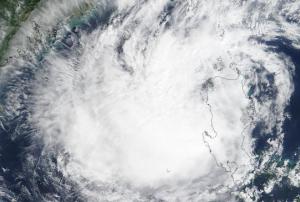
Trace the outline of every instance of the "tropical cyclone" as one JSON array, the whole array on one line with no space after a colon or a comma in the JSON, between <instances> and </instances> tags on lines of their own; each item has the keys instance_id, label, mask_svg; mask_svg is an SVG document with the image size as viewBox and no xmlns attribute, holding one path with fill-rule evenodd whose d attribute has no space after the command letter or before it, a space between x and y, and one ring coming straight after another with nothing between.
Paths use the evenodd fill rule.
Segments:
<instances>
[{"instance_id":1,"label":"tropical cyclone","mask_svg":"<svg viewBox=\"0 0 300 202\"><path fill-rule=\"evenodd\" d=\"M32 154L25 161L34 168L32 174L42 176L47 172L55 176L47 181L58 194L44 194L34 188L32 199L49 200L66 200L60 194L68 187L73 187L82 200L99 201L209 201L259 200L260 194L255 187L247 187L264 166L272 154L282 153L282 139L284 135L281 129L285 116L284 111L293 92L292 76L295 67L290 58L271 49L267 42L280 38L288 39L294 47L299 47L299 26L297 13L294 8L300 5L293 1L222 1L215 0L191 1L98 1L86 3L82 1L59 4L55 1L46 1L32 15L30 19L35 25L32 29L30 22L25 23L13 41L9 54L15 59L3 68L1 84L9 86L9 78L15 78L14 89L7 89L2 103L8 115L26 113L26 120L20 123L41 148L38 155ZM267 143L268 147L259 158L256 152L253 132L259 124L263 124L262 130L266 133L277 129ZM56 171L66 184L57 185ZM26 33L29 37L23 37L21 33ZM17 50L23 54L14 55Z\"/></svg>"}]
</instances>

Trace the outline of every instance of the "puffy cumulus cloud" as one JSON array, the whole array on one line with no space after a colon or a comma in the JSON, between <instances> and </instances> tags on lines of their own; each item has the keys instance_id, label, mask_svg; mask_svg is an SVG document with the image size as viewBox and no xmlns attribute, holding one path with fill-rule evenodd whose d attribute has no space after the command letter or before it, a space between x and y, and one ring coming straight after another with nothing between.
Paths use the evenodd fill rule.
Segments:
<instances>
[{"instance_id":1,"label":"puffy cumulus cloud","mask_svg":"<svg viewBox=\"0 0 300 202\"><path fill-rule=\"evenodd\" d=\"M36 74L31 122L38 128L49 151L59 144L69 156L67 160L64 156L58 157L61 172L80 185L82 194L93 201L147 201L151 200L188 201L234 200L233 192L246 181L251 179L250 173L257 167L253 150L252 129L263 120L266 124L265 131L281 126L285 107L293 90L291 79L293 66L289 59L273 51L263 42L279 37L286 37L298 46L299 32L297 7L300 4L295 1L239 1L235 0L173 1L162 0L152 1L121 1L112 2L115 8L108 22L89 33L82 34L79 40L81 46L79 51L66 57L57 52L51 52L44 62L43 70Z\"/></svg>"}]
</instances>

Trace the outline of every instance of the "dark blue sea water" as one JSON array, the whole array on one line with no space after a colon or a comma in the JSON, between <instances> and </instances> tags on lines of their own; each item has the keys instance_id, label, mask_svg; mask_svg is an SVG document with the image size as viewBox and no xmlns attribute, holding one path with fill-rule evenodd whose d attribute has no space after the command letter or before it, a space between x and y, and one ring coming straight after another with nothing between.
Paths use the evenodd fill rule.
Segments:
<instances>
[{"instance_id":1,"label":"dark blue sea water","mask_svg":"<svg viewBox=\"0 0 300 202\"><path fill-rule=\"evenodd\" d=\"M289 168L293 168L299 159L300 151L300 50L293 47L292 42L286 39L282 38L278 38L278 39L271 41L265 43L270 46L270 50L274 51L278 53L283 53L285 57L289 57L293 63L295 67L295 72L293 76L294 87L294 91L291 97L289 105L285 108L285 113L287 113L290 118L286 118L283 125L284 138L283 141L283 152L281 157L277 159L278 161L278 166L281 166L283 161L287 160ZM296 197L300 195L300 188L292 185L287 177L283 177L283 178L279 183L274 186L273 190L269 193L262 192L262 196L258 201L293 201ZM262 190L264 185L270 178L269 174L263 175L257 177L254 181L254 185L258 187ZM266 142L268 138L272 138L272 134L265 135L261 135L262 138L258 139L256 147L260 151L266 148ZM260 133L260 129L259 124L254 133ZM276 134L276 128L272 132Z\"/></svg>"}]
</instances>

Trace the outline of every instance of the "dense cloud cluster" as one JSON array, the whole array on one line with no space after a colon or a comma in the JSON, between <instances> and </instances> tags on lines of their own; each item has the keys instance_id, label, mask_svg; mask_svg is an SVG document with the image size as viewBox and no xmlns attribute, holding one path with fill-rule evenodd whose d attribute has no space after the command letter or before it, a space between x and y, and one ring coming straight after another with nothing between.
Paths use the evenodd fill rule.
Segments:
<instances>
[{"instance_id":1,"label":"dense cloud cluster","mask_svg":"<svg viewBox=\"0 0 300 202\"><path fill-rule=\"evenodd\" d=\"M72 2L44 1L16 35L8 54L11 59L1 71L1 108L0 127L7 142L20 149L10 164L2 160L2 193L7 199L21 197L29 200L136 201L232 201L239 199L249 201L258 200L264 191L257 186L251 186L260 172L267 169L273 155L282 155L284 134L282 127L288 115L285 110L294 91L293 76L295 72L295 61L285 53L277 50L280 39L294 49L299 48L299 14L300 2L295 1L195 0L178 1L174 0L134 1L123 0L86 2L77 0ZM264 193L275 186L276 182L268 181ZM1 147L1 154L6 156L6 149ZM292 170L289 177L296 176L296 171ZM272 169L277 178L283 177Z\"/></svg>"}]
</instances>

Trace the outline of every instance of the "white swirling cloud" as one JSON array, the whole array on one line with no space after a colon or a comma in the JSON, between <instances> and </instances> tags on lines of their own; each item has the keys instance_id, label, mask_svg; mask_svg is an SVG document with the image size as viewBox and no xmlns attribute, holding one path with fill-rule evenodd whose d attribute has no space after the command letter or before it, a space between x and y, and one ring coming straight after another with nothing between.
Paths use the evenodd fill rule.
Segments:
<instances>
[{"instance_id":1,"label":"white swirling cloud","mask_svg":"<svg viewBox=\"0 0 300 202\"><path fill-rule=\"evenodd\" d=\"M36 87L34 110L32 121L42 132L47 148L51 149L54 145L61 145L70 156L68 162L61 156L61 171L82 186L82 192L92 200L105 201L126 201L158 199L170 201L205 201L223 199L230 197L229 192L247 180L255 166L251 136L251 131L258 120L269 120L269 129L283 119L284 108L288 102L293 89L291 77L293 67L288 58L273 52L254 38L271 39L282 36L289 39L297 46L299 27L286 21L286 15L298 20L296 8L300 5L295 1L237 1L232 0L174 1L161 0L153 1L114 1L117 8L112 15L109 24L81 37L79 41L82 45L79 56L63 57L53 51L46 60L47 71L40 73L40 83ZM250 98L249 93L250 85L266 78L256 71L263 68L264 73L275 74L274 88L278 91L273 101L266 99L261 102ZM68 4L56 10L68 10ZM270 105L275 104L274 111L270 112ZM93 189L89 186L93 182Z\"/></svg>"}]
</instances>

